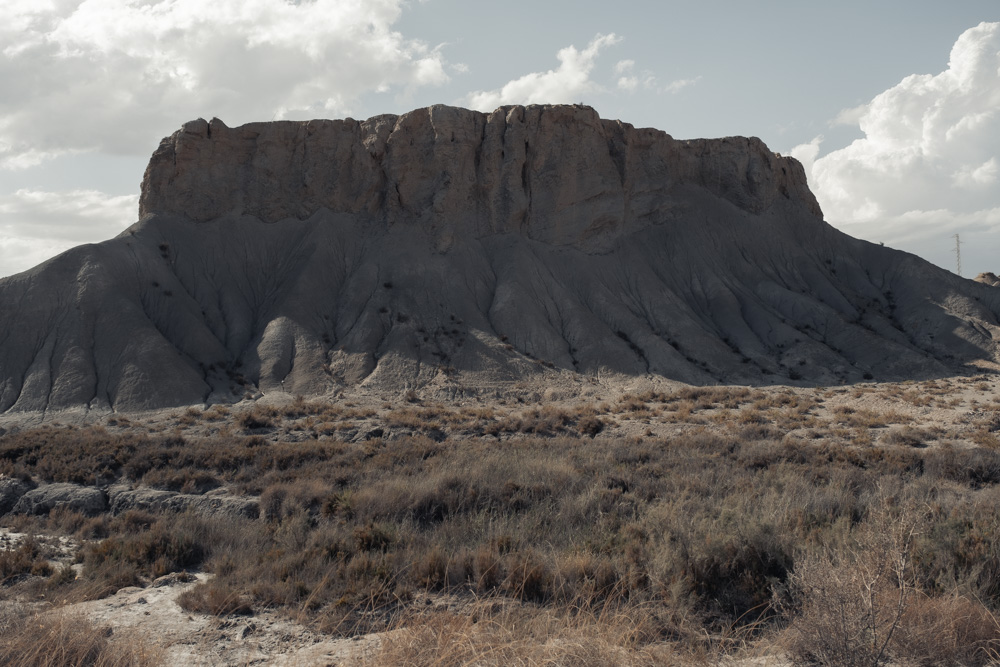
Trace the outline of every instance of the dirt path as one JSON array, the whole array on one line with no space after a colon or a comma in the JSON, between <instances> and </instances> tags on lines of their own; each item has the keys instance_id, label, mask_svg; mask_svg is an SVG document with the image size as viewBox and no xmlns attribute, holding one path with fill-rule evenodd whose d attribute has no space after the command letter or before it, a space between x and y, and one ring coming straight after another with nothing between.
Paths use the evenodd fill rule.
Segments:
<instances>
[{"instance_id":1,"label":"dirt path","mask_svg":"<svg viewBox=\"0 0 1000 667\"><path fill-rule=\"evenodd\" d=\"M373 635L349 639L335 639L315 633L275 612L266 611L250 617L219 618L185 611L176 602L180 595L211 575L196 574L187 583L175 574L162 577L146 588L128 587L105 599L80 603L62 608L71 613L80 613L98 626L112 627L114 633L131 633L164 650L165 664L228 666L263 664L274 665L336 665L349 661L378 646L379 638Z\"/></svg>"}]
</instances>

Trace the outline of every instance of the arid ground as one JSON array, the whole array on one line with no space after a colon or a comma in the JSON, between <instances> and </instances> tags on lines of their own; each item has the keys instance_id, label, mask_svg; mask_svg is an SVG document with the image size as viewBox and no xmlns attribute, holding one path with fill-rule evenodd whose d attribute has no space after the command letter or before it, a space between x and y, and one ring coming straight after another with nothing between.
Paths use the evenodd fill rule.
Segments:
<instances>
[{"instance_id":1,"label":"arid ground","mask_svg":"<svg viewBox=\"0 0 1000 667\"><path fill-rule=\"evenodd\" d=\"M53 483L103 494L104 509L78 504L71 493L48 505L23 503L2 518L0 658L5 664L70 664L81 655L98 664L495 665L520 664L993 664L1000 656L1000 397L997 376L988 368L980 374L926 381L811 388L695 387L643 379L616 385L573 379L560 389L527 386L464 395L351 393L329 400L307 400L280 393L242 404L86 419L79 414L49 415L44 423L5 422L0 442L3 502L38 496Z\"/></svg>"}]
</instances>

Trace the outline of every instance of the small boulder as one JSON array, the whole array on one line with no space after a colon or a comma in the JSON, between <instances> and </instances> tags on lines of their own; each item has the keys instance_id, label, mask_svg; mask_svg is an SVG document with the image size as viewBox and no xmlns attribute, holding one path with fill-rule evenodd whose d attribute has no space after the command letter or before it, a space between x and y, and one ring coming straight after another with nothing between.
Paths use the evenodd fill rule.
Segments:
<instances>
[{"instance_id":1,"label":"small boulder","mask_svg":"<svg viewBox=\"0 0 1000 667\"><path fill-rule=\"evenodd\" d=\"M118 515L130 510L142 510L156 512L171 512L180 513L191 510L204 516L223 516L233 518L257 519L259 515L259 505L256 499L224 494L198 495L194 494L184 494L150 488L126 489L113 488L109 490L110 500L110 510L112 514Z\"/></svg>"},{"instance_id":2,"label":"small boulder","mask_svg":"<svg viewBox=\"0 0 1000 667\"><path fill-rule=\"evenodd\" d=\"M23 494L14 506L12 512L33 515L42 515L47 514L56 507L62 507L79 512L89 516L94 516L104 511L107 506L105 495L100 489L69 483L54 483L40 486Z\"/></svg>"},{"instance_id":3,"label":"small boulder","mask_svg":"<svg viewBox=\"0 0 1000 667\"><path fill-rule=\"evenodd\" d=\"M175 492L147 488L131 489L124 485L116 485L108 489L110 513L114 515L119 515L131 510L154 511L162 511L166 510L183 511L184 507L178 507L174 499L179 495Z\"/></svg>"},{"instance_id":4,"label":"small boulder","mask_svg":"<svg viewBox=\"0 0 1000 667\"><path fill-rule=\"evenodd\" d=\"M208 516L222 516L234 519L257 519L260 515L259 502L255 499L236 496L209 496L192 496L189 507L200 514Z\"/></svg>"},{"instance_id":5,"label":"small boulder","mask_svg":"<svg viewBox=\"0 0 1000 667\"><path fill-rule=\"evenodd\" d=\"M33 485L15 478L4 476L0 478L0 515L3 515L11 511L20 499L24 495L33 488Z\"/></svg>"},{"instance_id":6,"label":"small boulder","mask_svg":"<svg viewBox=\"0 0 1000 667\"><path fill-rule=\"evenodd\" d=\"M196 577L185 571L173 572L157 578L152 582L151 587L154 588L167 587L183 583L187 583L196 581Z\"/></svg>"}]
</instances>

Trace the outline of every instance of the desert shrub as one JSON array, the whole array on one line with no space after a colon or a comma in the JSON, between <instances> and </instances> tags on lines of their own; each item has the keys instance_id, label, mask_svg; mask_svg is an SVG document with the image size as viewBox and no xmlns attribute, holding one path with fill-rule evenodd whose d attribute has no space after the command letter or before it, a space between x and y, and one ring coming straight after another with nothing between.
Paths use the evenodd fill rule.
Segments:
<instances>
[{"instance_id":1,"label":"desert shrub","mask_svg":"<svg viewBox=\"0 0 1000 667\"><path fill-rule=\"evenodd\" d=\"M37 429L3 434L0 438L0 461L8 461L15 476L33 475L50 482L70 482L89 485L111 482L118 477L123 461L131 457L139 444L146 441L146 436L114 435L99 427L82 428L45 426Z\"/></svg>"},{"instance_id":2,"label":"desert shrub","mask_svg":"<svg viewBox=\"0 0 1000 667\"><path fill-rule=\"evenodd\" d=\"M146 472L142 477L142 482L150 487L190 494L202 494L221 486L219 479L208 471L190 469L192 468L172 469L163 467Z\"/></svg>"},{"instance_id":3,"label":"desert shrub","mask_svg":"<svg viewBox=\"0 0 1000 667\"><path fill-rule=\"evenodd\" d=\"M12 580L25 575L40 576L48 576L52 573L52 569L42 554L37 541L31 538L27 538L14 548L0 550L0 584L6 584Z\"/></svg>"},{"instance_id":4,"label":"desert shrub","mask_svg":"<svg viewBox=\"0 0 1000 667\"><path fill-rule=\"evenodd\" d=\"M685 387L675 391L669 395L656 398L666 404L677 402L689 401L693 402L693 410L702 410L718 406L727 409L737 409L740 405L753 401L755 397L749 388L742 387Z\"/></svg>"},{"instance_id":5,"label":"desert shrub","mask_svg":"<svg viewBox=\"0 0 1000 667\"><path fill-rule=\"evenodd\" d=\"M440 546L436 546L430 550L422 554L420 558L413 563L413 574L417 583L422 587L431 590L442 590L450 583L449 572L451 564L449 557Z\"/></svg>"},{"instance_id":6,"label":"desert shrub","mask_svg":"<svg viewBox=\"0 0 1000 667\"><path fill-rule=\"evenodd\" d=\"M110 517L106 514L90 518L78 523L74 522L78 527L72 532L77 539L82 540L87 540L102 539L109 536L109 531Z\"/></svg>"},{"instance_id":7,"label":"desert shrub","mask_svg":"<svg viewBox=\"0 0 1000 667\"><path fill-rule=\"evenodd\" d=\"M89 600L102 599L114 594L123 588L141 586L148 582L148 579L136 564L120 561L107 561L84 572L85 579L76 581L69 591L63 593L64 599L79 600Z\"/></svg>"},{"instance_id":8,"label":"desert shrub","mask_svg":"<svg viewBox=\"0 0 1000 667\"><path fill-rule=\"evenodd\" d=\"M759 409L751 407L743 409L737 414L736 419L737 423L746 426L764 424L768 421L767 417Z\"/></svg>"},{"instance_id":9,"label":"desert shrub","mask_svg":"<svg viewBox=\"0 0 1000 667\"><path fill-rule=\"evenodd\" d=\"M928 473L938 477L954 481L976 489L1000 484L1000 451L978 448L970 450L958 450L949 448L930 452L925 459Z\"/></svg>"},{"instance_id":10,"label":"desert shrub","mask_svg":"<svg viewBox=\"0 0 1000 667\"><path fill-rule=\"evenodd\" d=\"M492 435L500 433L518 433L551 436L567 432L575 417L566 411L552 406L546 406L540 409L534 408L516 414L512 413L489 425L483 431Z\"/></svg>"},{"instance_id":11,"label":"desert shrub","mask_svg":"<svg viewBox=\"0 0 1000 667\"><path fill-rule=\"evenodd\" d=\"M890 429L880 438L880 442L885 445L897 446L918 447L925 446L928 441L932 440L936 437L927 430L915 428L911 426L907 426L897 429Z\"/></svg>"},{"instance_id":12,"label":"desert shrub","mask_svg":"<svg viewBox=\"0 0 1000 667\"><path fill-rule=\"evenodd\" d=\"M71 564L65 563L54 570L46 584L47 588L55 590L74 583L77 577L77 573Z\"/></svg>"},{"instance_id":13,"label":"desert shrub","mask_svg":"<svg viewBox=\"0 0 1000 667\"><path fill-rule=\"evenodd\" d=\"M375 551L385 551L394 543L394 532L391 526L381 523L377 524L372 522L369 522L354 529L353 536L357 550L362 552Z\"/></svg>"},{"instance_id":14,"label":"desert shrub","mask_svg":"<svg viewBox=\"0 0 1000 667\"><path fill-rule=\"evenodd\" d=\"M996 516L995 508L1000 496L996 487L977 492L971 497L962 492L960 487L936 489L929 505L930 520L914 541L914 563L915 573L922 588L928 592L944 594L956 589L964 590L993 605L1000 605L1000 518Z\"/></svg>"},{"instance_id":15,"label":"desert shrub","mask_svg":"<svg viewBox=\"0 0 1000 667\"><path fill-rule=\"evenodd\" d=\"M338 494L331 490L330 484L318 479L309 479L291 483L279 483L268 486L261 494L260 499L261 515L267 520L271 521L300 512L305 512L311 515L322 513L329 515L336 512Z\"/></svg>"},{"instance_id":16,"label":"desert shrub","mask_svg":"<svg viewBox=\"0 0 1000 667\"><path fill-rule=\"evenodd\" d=\"M534 602L545 602L554 598L557 593L557 580L547 560L541 554L531 549L510 555L506 568L507 576L504 586L508 593L518 599Z\"/></svg>"},{"instance_id":17,"label":"desert shrub","mask_svg":"<svg viewBox=\"0 0 1000 667\"><path fill-rule=\"evenodd\" d=\"M261 517L268 521L274 521L282 518L282 510L288 491L286 485L273 485L266 488L260 497L260 509Z\"/></svg>"},{"instance_id":18,"label":"desert shrub","mask_svg":"<svg viewBox=\"0 0 1000 667\"><path fill-rule=\"evenodd\" d=\"M131 534L147 530L156 523L159 519L157 515L147 511L131 509L124 512L111 520L111 524L109 528L109 532L116 534L124 533Z\"/></svg>"},{"instance_id":19,"label":"desert shrub","mask_svg":"<svg viewBox=\"0 0 1000 667\"><path fill-rule=\"evenodd\" d=\"M397 464L351 494L351 509L356 516L365 520L411 521L423 526L432 526L448 519L482 511L500 513L519 512L538 505L561 491L566 492L574 488L572 471L556 461L536 460L531 467L523 466L505 454L492 453L485 456L474 452L449 455L450 463L435 465L433 473L415 478L422 466L416 463L411 467Z\"/></svg>"},{"instance_id":20,"label":"desert shrub","mask_svg":"<svg viewBox=\"0 0 1000 667\"><path fill-rule=\"evenodd\" d=\"M780 529L772 523L751 516L745 525L736 525L738 514L735 508L728 508L713 516L718 507L707 511L694 510L695 500L689 497L685 502L670 503L652 510L646 524L651 535L650 554L648 567L654 590L665 596L683 596L699 601L698 605L704 610L730 618L740 618L755 610L760 611L769 604L775 588L783 585L793 564L791 545Z\"/></svg>"},{"instance_id":21,"label":"desert shrub","mask_svg":"<svg viewBox=\"0 0 1000 667\"><path fill-rule=\"evenodd\" d=\"M180 607L188 611L208 614L216 616L243 615L253 615L253 607L251 601L244 595L230 590L213 582L199 584L178 596L177 602Z\"/></svg>"},{"instance_id":22,"label":"desert shrub","mask_svg":"<svg viewBox=\"0 0 1000 667\"><path fill-rule=\"evenodd\" d=\"M236 423L242 428L249 431L259 430L273 428L275 424L273 417L266 413L256 409L240 414L236 419Z\"/></svg>"},{"instance_id":23,"label":"desert shrub","mask_svg":"<svg viewBox=\"0 0 1000 667\"><path fill-rule=\"evenodd\" d=\"M1000 449L1000 439L995 432L995 426L991 424L988 428L978 428L969 435L969 440L979 447L985 449L995 450Z\"/></svg>"},{"instance_id":24,"label":"desert shrub","mask_svg":"<svg viewBox=\"0 0 1000 667\"><path fill-rule=\"evenodd\" d=\"M200 414L204 417L203 418L210 422L220 421L227 418L230 414L231 410L227 405L221 404L215 404Z\"/></svg>"},{"instance_id":25,"label":"desert shrub","mask_svg":"<svg viewBox=\"0 0 1000 667\"><path fill-rule=\"evenodd\" d=\"M481 545L473 556L473 569L474 577L473 584L476 591L480 593L492 592L500 586L504 577L504 568L499 551L495 545Z\"/></svg>"},{"instance_id":26,"label":"desert shrub","mask_svg":"<svg viewBox=\"0 0 1000 667\"><path fill-rule=\"evenodd\" d=\"M921 517L916 508L899 508L893 499L882 496L874 507L868 522L853 533L845 548L813 550L799 559L789 583L790 598L796 611L788 632L788 647L793 656L805 661L833 665L873 666L890 663L894 638L904 621L905 612L915 591L912 581L911 548Z\"/></svg>"},{"instance_id":27,"label":"desert shrub","mask_svg":"<svg viewBox=\"0 0 1000 667\"><path fill-rule=\"evenodd\" d=\"M587 436L594 437L605 429L605 423L600 417L594 416L585 416L579 420L577 427L580 433Z\"/></svg>"},{"instance_id":28,"label":"desert shrub","mask_svg":"<svg viewBox=\"0 0 1000 667\"><path fill-rule=\"evenodd\" d=\"M153 529L138 534L110 537L86 548L84 563L88 572L93 573L116 563L133 566L139 572L151 578L155 578L171 572L195 566L201 563L205 555L206 548L195 535L182 531L169 531L157 523Z\"/></svg>"},{"instance_id":29,"label":"desert shrub","mask_svg":"<svg viewBox=\"0 0 1000 667\"><path fill-rule=\"evenodd\" d=\"M614 596L622 580L611 559L606 556L598 556L591 554L574 554L562 558L558 565L558 576L565 584L566 590L572 594L587 600L601 600Z\"/></svg>"},{"instance_id":30,"label":"desert shrub","mask_svg":"<svg viewBox=\"0 0 1000 667\"><path fill-rule=\"evenodd\" d=\"M83 550L84 576L91 581L106 581L109 589L121 579L128 585L201 565L226 534L226 528L219 522L191 515L159 516L139 511L131 511L113 520L109 526L110 537L87 545Z\"/></svg>"},{"instance_id":31,"label":"desert shrub","mask_svg":"<svg viewBox=\"0 0 1000 667\"><path fill-rule=\"evenodd\" d=\"M68 508L64 506L56 506L49 513L47 523L49 528L62 533L71 534L83 529L84 525L91 524L92 520L85 515L77 511ZM98 522L102 520L101 516L92 518Z\"/></svg>"},{"instance_id":32,"label":"desert shrub","mask_svg":"<svg viewBox=\"0 0 1000 667\"><path fill-rule=\"evenodd\" d=\"M263 523L242 519L201 517L194 515L165 515L133 510L107 521L108 538L85 544L80 554L84 567L80 578L68 583L69 589L63 596L74 599L99 599L113 594L122 587L147 585L151 580L169 573L204 567L214 571L224 578L240 569L234 565L241 558L248 561L246 567L256 567L267 558L261 549L269 543Z\"/></svg>"}]
</instances>

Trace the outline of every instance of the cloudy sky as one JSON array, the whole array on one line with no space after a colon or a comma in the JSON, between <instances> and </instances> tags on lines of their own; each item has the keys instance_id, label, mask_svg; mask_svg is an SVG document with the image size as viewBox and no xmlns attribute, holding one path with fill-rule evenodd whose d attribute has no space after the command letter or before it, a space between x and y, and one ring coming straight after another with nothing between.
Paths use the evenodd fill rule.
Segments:
<instances>
[{"instance_id":1,"label":"cloudy sky","mask_svg":"<svg viewBox=\"0 0 1000 667\"><path fill-rule=\"evenodd\" d=\"M232 126L254 120L365 117L443 103L489 110L507 103L582 102L594 106L602 116L662 129L679 138L755 135L773 149L803 160L828 221L853 235L913 252L955 271L954 234L961 234L963 276L1000 268L1000 8L997 0L843 0L837 4L792 0L667 0L648 2L582 3L577 0L507 0L501 4L458 0L168 0L3 0L0 4L0 277L24 270L69 247L114 236L136 219L138 188L147 159L160 140L189 119L219 117Z\"/></svg>"}]
</instances>

